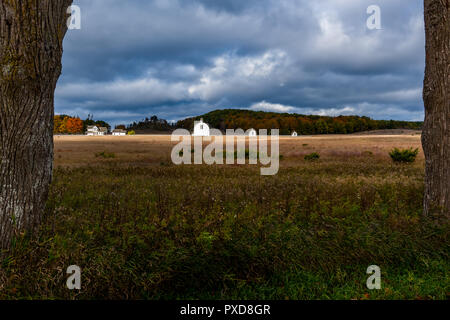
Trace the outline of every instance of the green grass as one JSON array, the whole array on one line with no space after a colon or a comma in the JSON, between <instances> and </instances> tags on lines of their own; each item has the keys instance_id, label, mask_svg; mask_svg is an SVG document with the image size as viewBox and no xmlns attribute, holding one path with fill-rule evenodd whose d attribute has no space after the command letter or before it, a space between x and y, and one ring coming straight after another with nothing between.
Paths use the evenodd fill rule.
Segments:
<instances>
[{"instance_id":1,"label":"green grass","mask_svg":"<svg viewBox=\"0 0 450 320\"><path fill-rule=\"evenodd\" d=\"M420 217L423 191L423 168L418 165L398 167L383 160L366 158L353 161L324 159L319 162L303 163L295 167L282 167L278 175L271 177L260 176L258 168L251 166L175 166L167 162L164 166L134 167L107 162L100 167L82 167L74 169L56 169L42 229L38 237L20 236L14 241L14 247L0 265L0 299L308 299L447 299L449 290L449 224L435 224ZM66 289L66 268L74 263L82 268L82 289L79 293ZM367 279L366 268L373 264L380 266L382 274L382 290L368 290L365 285Z\"/></svg>"}]
</instances>

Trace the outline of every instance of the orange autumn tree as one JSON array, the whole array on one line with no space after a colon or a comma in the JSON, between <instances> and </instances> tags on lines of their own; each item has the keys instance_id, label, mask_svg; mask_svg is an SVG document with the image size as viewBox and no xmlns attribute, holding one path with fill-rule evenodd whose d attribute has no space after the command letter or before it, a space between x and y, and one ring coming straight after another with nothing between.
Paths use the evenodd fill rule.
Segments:
<instances>
[{"instance_id":1,"label":"orange autumn tree","mask_svg":"<svg viewBox=\"0 0 450 320\"><path fill-rule=\"evenodd\" d=\"M60 134L64 132L65 130L65 128L64 119L57 115L55 116L54 117L54 134Z\"/></svg>"},{"instance_id":2,"label":"orange autumn tree","mask_svg":"<svg viewBox=\"0 0 450 320\"><path fill-rule=\"evenodd\" d=\"M75 134L82 133L83 131L83 122L80 118L76 117L72 117L65 115L57 115L55 116L54 117L54 134Z\"/></svg>"},{"instance_id":3,"label":"orange autumn tree","mask_svg":"<svg viewBox=\"0 0 450 320\"><path fill-rule=\"evenodd\" d=\"M66 127L67 133L71 134L75 134L82 133L83 129L83 122L80 118L76 117L78 118L67 118Z\"/></svg>"},{"instance_id":4,"label":"orange autumn tree","mask_svg":"<svg viewBox=\"0 0 450 320\"><path fill-rule=\"evenodd\" d=\"M55 116L54 117L54 134L63 134L67 133L67 129L66 127L69 116L61 115L57 115Z\"/></svg>"}]
</instances>

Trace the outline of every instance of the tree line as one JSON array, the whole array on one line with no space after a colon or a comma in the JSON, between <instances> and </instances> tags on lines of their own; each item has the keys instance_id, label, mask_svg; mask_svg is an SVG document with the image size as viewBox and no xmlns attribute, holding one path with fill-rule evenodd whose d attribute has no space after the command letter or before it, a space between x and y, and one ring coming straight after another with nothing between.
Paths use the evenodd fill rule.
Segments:
<instances>
[{"instance_id":1,"label":"tree line","mask_svg":"<svg viewBox=\"0 0 450 320\"><path fill-rule=\"evenodd\" d=\"M235 109L226 109L213 111L201 116L181 120L176 123L171 123L154 115L128 125L117 125L115 129L121 129L129 131L146 132L158 131L166 132L181 128L192 130L195 122L202 118L212 127L224 131L228 129L242 129L246 130L253 128L257 130L262 129L279 129L281 135L288 135L295 131L300 135L323 134L347 134L373 130L392 129L404 129L421 130L424 122L417 122L390 120L376 120L363 116L342 116L332 117L328 116L308 115L255 111ZM107 122L100 120L95 121L90 114L86 120L66 115L56 115L54 119L54 134L81 134L85 132L88 126L96 125L110 129L111 127Z\"/></svg>"},{"instance_id":2,"label":"tree line","mask_svg":"<svg viewBox=\"0 0 450 320\"><path fill-rule=\"evenodd\" d=\"M155 114L149 118L147 117L144 119L138 122L134 122L131 124L127 126L127 130L130 131L172 131L176 129L176 125L168 122L167 120L158 118Z\"/></svg>"},{"instance_id":3,"label":"tree line","mask_svg":"<svg viewBox=\"0 0 450 320\"><path fill-rule=\"evenodd\" d=\"M398 121L394 120L374 120L368 117L362 116L342 116L332 117L328 116L308 115L256 111L233 109L226 109L213 111L202 116L182 120L177 122L177 128L192 129L195 121L202 119L212 127L222 130L240 128L246 130L252 128L257 129L279 129L282 135L290 134L294 131L301 135L322 134L346 134L372 130L391 129L405 129L422 130L423 122Z\"/></svg>"},{"instance_id":4,"label":"tree line","mask_svg":"<svg viewBox=\"0 0 450 320\"><path fill-rule=\"evenodd\" d=\"M76 116L76 117L63 114L54 116L54 127L53 134L82 134L86 132L88 126L106 127L109 131L111 128L110 124L102 120L94 120L92 115L88 115L87 119L83 120ZM176 125L171 123L164 119L160 119L155 115L148 118L148 117L138 122L134 122L128 125L122 124L116 125L115 128L130 131L163 131L172 131L176 129Z\"/></svg>"},{"instance_id":5,"label":"tree line","mask_svg":"<svg viewBox=\"0 0 450 320\"><path fill-rule=\"evenodd\" d=\"M86 131L88 126L92 126L95 125L99 127L106 127L109 131L111 127L107 122L100 120L93 120L93 115L88 115L87 119L82 120L78 117L73 117L68 115L62 114L64 115L56 115L55 114L53 124L54 122L53 131L54 134L84 134Z\"/></svg>"}]
</instances>

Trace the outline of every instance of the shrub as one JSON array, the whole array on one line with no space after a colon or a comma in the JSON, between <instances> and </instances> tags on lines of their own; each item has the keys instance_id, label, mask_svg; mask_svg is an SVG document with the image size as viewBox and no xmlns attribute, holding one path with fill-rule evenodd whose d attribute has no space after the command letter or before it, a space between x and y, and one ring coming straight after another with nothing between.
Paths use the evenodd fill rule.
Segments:
<instances>
[{"instance_id":1,"label":"shrub","mask_svg":"<svg viewBox=\"0 0 450 320\"><path fill-rule=\"evenodd\" d=\"M97 153L96 152L95 157L101 157L106 159L109 158L115 158L115 154L113 153L109 153L105 151L101 152Z\"/></svg>"},{"instance_id":2,"label":"shrub","mask_svg":"<svg viewBox=\"0 0 450 320\"><path fill-rule=\"evenodd\" d=\"M246 160L250 159L250 150L246 149L244 152L244 157ZM233 155L233 159L237 159L239 155L238 151L237 150L233 152L235 153L229 154ZM223 150L222 155L224 159L226 158L228 153L225 150L224 152ZM256 155L257 160L260 156L259 151L257 151L256 154Z\"/></svg>"},{"instance_id":3,"label":"shrub","mask_svg":"<svg viewBox=\"0 0 450 320\"><path fill-rule=\"evenodd\" d=\"M411 148L407 149L402 149L394 148L389 154L393 161L395 162L406 163L410 163L414 162L419 152L418 148L414 149Z\"/></svg>"},{"instance_id":4,"label":"shrub","mask_svg":"<svg viewBox=\"0 0 450 320\"><path fill-rule=\"evenodd\" d=\"M131 130L127 132L127 135L135 135L136 134L134 130Z\"/></svg>"},{"instance_id":5,"label":"shrub","mask_svg":"<svg viewBox=\"0 0 450 320\"><path fill-rule=\"evenodd\" d=\"M184 151L182 150L180 150L179 155L181 158L184 154ZM191 148L190 152L191 154L195 154L195 149L193 148Z\"/></svg>"},{"instance_id":6,"label":"shrub","mask_svg":"<svg viewBox=\"0 0 450 320\"><path fill-rule=\"evenodd\" d=\"M314 161L319 159L320 157L321 156L317 153L316 152L309 154L304 157L305 160L310 161Z\"/></svg>"}]
</instances>

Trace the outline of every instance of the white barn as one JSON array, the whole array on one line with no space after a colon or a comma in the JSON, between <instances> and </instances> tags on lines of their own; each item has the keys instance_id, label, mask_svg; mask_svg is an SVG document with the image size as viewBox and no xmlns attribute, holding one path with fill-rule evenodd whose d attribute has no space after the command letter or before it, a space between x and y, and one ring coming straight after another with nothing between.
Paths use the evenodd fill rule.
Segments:
<instances>
[{"instance_id":1,"label":"white barn","mask_svg":"<svg viewBox=\"0 0 450 320\"><path fill-rule=\"evenodd\" d=\"M292 134L292 137L297 137L298 135L296 131L295 130Z\"/></svg>"},{"instance_id":2,"label":"white barn","mask_svg":"<svg viewBox=\"0 0 450 320\"><path fill-rule=\"evenodd\" d=\"M194 124L194 131L193 136L210 136L210 129L208 125L209 124L204 123L202 118L200 121L196 121Z\"/></svg>"},{"instance_id":3,"label":"white barn","mask_svg":"<svg viewBox=\"0 0 450 320\"><path fill-rule=\"evenodd\" d=\"M256 137L257 135L257 134L256 130L252 128L253 129L249 129L247 132L248 136L251 137Z\"/></svg>"}]
</instances>

